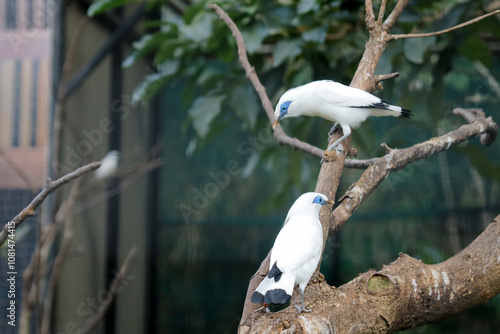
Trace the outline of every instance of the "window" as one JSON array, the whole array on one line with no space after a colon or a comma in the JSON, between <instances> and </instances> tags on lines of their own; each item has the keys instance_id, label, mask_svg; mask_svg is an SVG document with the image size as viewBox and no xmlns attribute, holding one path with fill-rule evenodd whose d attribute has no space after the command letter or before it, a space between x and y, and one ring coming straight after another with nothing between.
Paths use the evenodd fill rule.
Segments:
<instances>
[{"instance_id":1,"label":"window","mask_svg":"<svg viewBox=\"0 0 500 334\"><path fill-rule=\"evenodd\" d=\"M16 28L17 14L17 7L16 0L7 0L6 3L6 8L5 12L6 18L5 23L6 21L6 28L11 29L12 29Z\"/></svg>"}]
</instances>

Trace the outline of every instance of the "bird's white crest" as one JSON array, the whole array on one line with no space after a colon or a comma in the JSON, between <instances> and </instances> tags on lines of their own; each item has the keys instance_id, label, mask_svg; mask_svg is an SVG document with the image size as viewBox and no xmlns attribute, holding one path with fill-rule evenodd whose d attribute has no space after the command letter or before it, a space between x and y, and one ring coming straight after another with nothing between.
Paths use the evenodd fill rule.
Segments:
<instances>
[{"instance_id":1,"label":"bird's white crest","mask_svg":"<svg viewBox=\"0 0 500 334\"><path fill-rule=\"evenodd\" d=\"M96 178L101 180L106 179L113 175L117 171L119 164L120 156L120 152L116 150L112 150L107 153L105 157L101 161L101 165L95 172Z\"/></svg>"},{"instance_id":2,"label":"bird's white crest","mask_svg":"<svg viewBox=\"0 0 500 334\"><path fill-rule=\"evenodd\" d=\"M333 204L325 195L311 192L302 195L297 199L290 209L284 224L276 239L271 252L269 274L257 288L251 300L256 303L277 304L286 304L291 298L295 284L298 284L302 297L302 305L298 307L300 312L305 310L303 295L305 289L320 260L323 242L322 226L319 220L319 211L324 204Z\"/></svg>"},{"instance_id":3,"label":"bird's white crest","mask_svg":"<svg viewBox=\"0 0 500 334\"><path fill-rule=\"evenodd\" d=\"M282 95L275 109L274 117L275 117L274 127L282 118L302 116L310 116L321 117L325 119L339 124L342 128L344 136L331 146L335 146L348 136L351 132L351 127L356 128L370 116L391 116L404 118L408 118L412 115L410 111L397 106L390 105L379 98L369 93L359 89L351 87L329 80L323 80L321 81L315 81L289 90Z\"/></svg>"}]
</instances>

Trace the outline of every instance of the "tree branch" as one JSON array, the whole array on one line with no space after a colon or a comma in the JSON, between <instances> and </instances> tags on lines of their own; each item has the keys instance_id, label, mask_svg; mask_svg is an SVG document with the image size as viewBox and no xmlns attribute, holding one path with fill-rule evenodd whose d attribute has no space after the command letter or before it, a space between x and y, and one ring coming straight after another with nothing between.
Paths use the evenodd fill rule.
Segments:
<instances>
[{"instance_id":1,"label":"tree branch","mask_svg":"<svg viewBox=\"0 0 500 334\"><path fill-rule=\"evenodd\" d=\"M482 134L488 134L488 143L491 143L491 138L495 138L498 131L498 127L491 117L485 118L483 114L477 113L477 116L471 124L463 125L459 128L446 134L415 145L411 147L403 149L394 149L382 157L377 159L373 164L368 167L359 180L348 189L346 193L340 201L342 203L332 212L333 220L328 233L332 235L342 227L344 223L375 188L391 174L405 167L414 161L426 158L430 156L446 150L472 137ZM470 112L461 111L464 109L456 109L453 113L468 115Z\"/></svg>"},{"instance_id":2,"label":"tree branch","mask_svg":"<svg viewBox=\"0 0 500 334\"><path fill-rule=\"evenodd\" d=\"M353 280L337 288L331 287L323 280L308 285L305 304L314 303L314 310L310 313L298 315L293 307L268 315L263 312L252 313L252 333L280 332L293 327L296 332L311 333L391 333L440 320L486 302L500 292L500 249L498 241L500 237L500 215L468 247L449 259L441 263L430 265L404 254L391 264L383 267L380 271L371 270L358 276ZM295 292L290 303L297 303L300 298Z\"/></svg>"},{"instance_id":3,"label":"tree branch","mask_svg":"<svg viewBox=\"0 0 500 334\"><path fill-rule=\"evenodd\" d=\"M378 81L383 81L391 79L399 76L400 74L399 72L395 72L393 73L382 75L378 75L376 76Z\"/></svg>"},{"instance_id":4,"label":"tree branch","mask_svg":"<svg viewBox=\"0 0 500 334\"><path fill-rule=\"evenodd\" d=\"M100 167L100 162L94 162L77 169L76 170L61 177L55 181L48 179L45 186L39 194L33 199L29 205L25 208L9 222L5 224L0 234L0 246L3 245L7 238L9 231L9 229L16 228L27 218L36 215L36 210L43 202L47 196L61 186L79 177ZM13 221L14 226L8 225Z\"/></svg>"},{"instance_id":5,"label":"tree branch","mask_svg":"<svg viewBox=\"0 0 500 334\"><path fill-rule=\"evenodd\" d=\"M237 44L239 61L244 69L247 77L248 77L257 93L262 103L262 105L269 119L270 124L272 124L274 120L274 110L271 102L266 92L265 88L260 81L255 71L255 69L249 62L247 56L245 44L241 33L234 22L224 10L215 4L210 4L209 7L216 12L219 17L228 27L231 31L235 39ZM286 145L305 152L322 159L324 151L319 148L286 135L279 124L274 128L274 137L280 145Z\"/></svg>"},{"instance_id":6,"label":"tree branch","mask_svg":"<svg viewBox=\"0 0 500 334\"><path fill-rule=\"evenodd\" d=\"M410 0L399 0L391 13L382 25L382 29L386 31L389 31L394 25L395 24Z\"/></svg>"},{"instance_id":7,"label":"tree branch","mask_svg":"<svg viewBox=\"0 0 500 334\"><path fill-rule=\"evenodd\" d=\"M49 334L52 319L53 309L53 302L56 289L62 269L63 264L69 250L73 236L74 215L71 212L75 205L80 189L82 179L80 178L75 181L67 199L67 209L64 210L65 219L64 220L64 232L61 244L57 251L48 285L43 304L43 316L41 322L40 334Z\"/></svg>"},{"instance_id":8,"label":"tree branch","mask_svg":"<svg viewBox=\"0 0 500 334\"><path fill-rule=\"evenodd\" d=\"M500 9L494 11L475 18L463 23L462 23L450 28L434 32L426 33L404 34L397 34L391 35L391 38L395 40L399 39L408 38L417 38L434 36L439 35L450 32L451 31L462 28L466 26L477 22L483 19L496 14L500 14Z\"/></svg>"},{"instance_id":9,"label":"tree branch","mask_svg":"<svg viewBox=\"0 0 500 334\"><path fill-rule=\"evenodd\" d=\"M387 1L388 0L382 0L381 3L380 9L378 15L377 24L380 25L381 25L384 17Z\"/></svg>"},{"instance_id":10,"label":"tree branch","mask_svg":"<svg viewBox=\"0 0 500 334\"><path fill-rule=\"evenodd\" d=\"M365 0L365 23L369 30L371 30L375 28L375 17L373 9L373 5L372 0Z\"/></svg>"},{"instance_id":11,"label":"tree branch","mask_svg":"<svg viewBox=\"0 0 500 334\"><path fill-rule=\"evenodd\" d=\"M480 109L469 109L455 108L452 114L459 115L464 118L467 122L471 123L475 122L478 117L484 118L485 116L484 112ZM494 122L486 131L485 133L480 134L479 138L482 145L487 147L491 145L496 138L498 133L498 125Z\"/></svg>"}]
</instances>

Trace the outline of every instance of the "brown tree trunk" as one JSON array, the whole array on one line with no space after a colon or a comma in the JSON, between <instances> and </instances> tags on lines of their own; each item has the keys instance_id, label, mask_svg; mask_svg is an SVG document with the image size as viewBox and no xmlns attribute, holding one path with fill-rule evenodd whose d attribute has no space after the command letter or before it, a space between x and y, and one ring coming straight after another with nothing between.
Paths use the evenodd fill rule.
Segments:
<instances>
[{"instance_id":1,"label":"brown tree trunk","mask_svg":"<svg viewBox=\"0 0 500 334\"><path fill-rule=\"evenodd\" d=\"M391 333L395 331L428 323L458 313L485 302L500 292L500 215L472 244L448 260L439 264L429 265L403 254L395 261L378 272L372 269L338 288L329 286L318 271L312 278L305 292L307 308L313 308L312 312L298 315L293 307L274 313L254 312L259 306L251 303L250 296L268 272L269 264L269 254L250 281L238 332L243 333L279 332L314 333ZM335 198L343 168L349 166L366 169L360 179L348 189L335 210L331 212L325 208L319 213L324 232L324 245L327 238L339 230L366 198L391 174L418 160L446 150L472 137L479 135L482 144L487 146L492 143L498 133L498 126L480 110L469 110L455 109L454 113L463 117L470 123L444 135L404 149L391 149L385 145L386 155L361 162L347 161L346 156L350 151L350 137L343 142L345 152L334 151L325 155L318 178L315 191L325 194L331 199ZM370 91L380 88L379 81L395 77L398 73L375 76L374 71L388 43L395 39L421 37L437 35L459 28L500 12L492 12L445 30L423 34L391 35L390 31L410 0L400 0L384 21L386 1L382 0L377 19L374 14L371 0L365 0L366 12L366 24L370 35L365 51L350 86ZM218 5L209 5L229 27L237 42L239 59L260 98L271 124L274 118L272 105L253 68L248 61L242 36L234 22ZM321 156L321 150L297 139L288 137L278 125L275 131L275 138L280 143L316 156ZM296 290L290 303L297 304L301 296ZM338 132L330 139L330 144L340 137Z\"/></svg>"},{"instance_id":2,"label":"brown tree trunk","mask_svg":"<svg viewBox=\"0 0 500 334\"><path fill-rule=\"evenodd\" d=\"M276 333L286 330L296 333L390 333L436 321L461 312L486 302L500 292L500 214L477 239L462 251L442 263L429 265L402 253L399 258L379 271L371 270L358 276L353 280L337 288L329 286L324 280L310 283L306 290L306 307L314 307L311 313L297 315L296 309L291 307L279 312L268 314L261 312L254 312L251 316L251 333ZM299 302L300 294L294 293L291 303Z\"/></svg>"}]
</instances>

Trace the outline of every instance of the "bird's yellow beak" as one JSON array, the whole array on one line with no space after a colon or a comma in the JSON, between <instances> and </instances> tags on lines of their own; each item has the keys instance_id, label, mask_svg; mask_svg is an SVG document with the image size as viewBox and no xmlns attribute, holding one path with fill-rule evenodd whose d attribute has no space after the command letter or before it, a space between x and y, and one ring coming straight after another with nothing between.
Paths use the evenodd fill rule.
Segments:
<instances>
[{"instance_id":1,"label":"bird's yellow beak","mask_svg":"<svg viewBox=\"0 0 500 334\"><path fill-rule=\"evenodd\" d=\"M273 130L279 122L279 119L276 119L272 125Z\"/></svg>"},{"instance_id":2,"label":"bird's yellow beak","mask_svg":"<svg viewBox=\"0 0 500 334\"><path fill-rule=\"evenodd\" d=\"M329 204L333 204L336 202L333 200L329 200L325 203Z\"/></svg>"}]
</instances>

